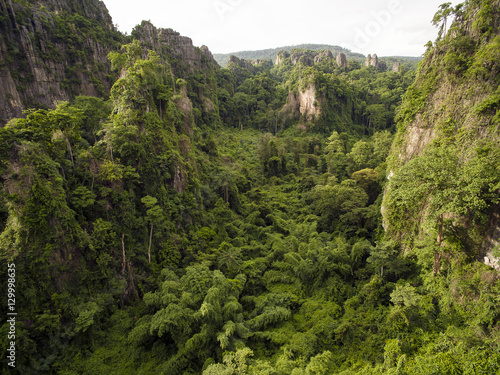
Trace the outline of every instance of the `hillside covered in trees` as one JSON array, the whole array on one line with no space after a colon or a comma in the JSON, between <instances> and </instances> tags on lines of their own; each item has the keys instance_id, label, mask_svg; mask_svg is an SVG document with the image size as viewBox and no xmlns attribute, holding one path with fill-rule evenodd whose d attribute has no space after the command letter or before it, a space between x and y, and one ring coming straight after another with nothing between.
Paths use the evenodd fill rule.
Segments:
<instances>
[{"instance_id":1,"label":"hillside covered in trees","mask_svg":"<svg viewBox=\"0 0 500 375\"><path fill-rule=\"evenodd\" d=\"M499 103L500 1L471 0L456 7L441 6L433 22L442 29L416 71L403 66L395 70L365 65L363 61L335 59L330 52L301 49L280 52L274 60L252 62L233 56L222 69L206 47L194 47L188 38L143 21L128 37L106 28L107 13L94 17L101 31L77 42L106 54L106 62L74 55L78 64L62 81L51 84L53 96L62 87L60 102L53 108L40 102L0 128L0 240L1 286L10 283L7 265L15 264L15 368L2 356L2 371L21 374L198 374L202 375L457 374L494 374L500 372L500 277L497 271L500 191ZM42 11L30 1L14 1L10 9L57 22L100 9L100 1L82 10L70 1L64 9L50 0ZM40 58L54 36L54 50L72 54L67 37L55 28L43 38L31 40L34 53L28 60L50 70L52 57ZM13 59L1 66L13 82L26 81L26 87L17 89L20 99L40 89ZM20 24L11 10L1 17L10 22L1 39L12 51L31 22ZM11 325L3 321L0 331L7 338ZM445 19L454 13L456 21L445 29ZM6 318L8 305L2 303L0 313ZM4 354L11 344L2 339ZM89 88L78 96L77 87Z\"/></svg>"},{"instance_id":2,"label":"hillside covered in trees","mask_svg":"<svg viewBox=\"0 0 500 375\"><path fill-rule=\"evenodd\" d=\"M300 44L298 45L281 47L255 51L240 51L227 54L215 53L213 54L214 58L221 67L225 67L229 61L231 56L235 56L239 58L252 61L259 60L268 60L275 61L277 55L284 51L289 52L296 50L323 51L330 51L335 56L340 53L345 54L348 60L352 60L362 64L366 60L365 56L359 53L354 53L347 49L337 46L321 44ZM381 58L391 67L393 63L398 62L405 65L409 68L413 70L415 69L420 57L389 56Z\"/></svg>"},{"instance_id":3,"label":"hillside covered in trees","mask_svg":"<svg viewBox=\"0 0 500 375\"><path fill-rule=\"evenodd\" d=\"M300 44L293 46L287 46L256 51L242 51L225 54L221 54L215 53L214 56L215 59L221 67L225 67L229 61L230 56L232 55L245 60L269 60L274 61L278 53L283 51L290 52L295 49L301 49L313 51L317 51L330 50L335 56L339 53L344 53L349 59L361 62L365 61L365 56L359 53L354 53L347 49L337 46L321 44Z\"/></svg>"}]
</instances>

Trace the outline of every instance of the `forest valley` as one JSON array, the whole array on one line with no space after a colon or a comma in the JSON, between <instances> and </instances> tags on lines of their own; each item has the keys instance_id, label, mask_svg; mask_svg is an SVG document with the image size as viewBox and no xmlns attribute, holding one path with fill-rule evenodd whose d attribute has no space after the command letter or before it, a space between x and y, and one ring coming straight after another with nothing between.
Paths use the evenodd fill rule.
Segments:
<instances>
[{"instance_id":1,"label":"forest valley","mask_svg":"<svg viewBox=\"0 0 500 375\"><path fill-rule=\"evenodd\" d=\"M395 72L351 59L342 67L333 59L313 59L319 53L302 49L282 54L278 64L267 61L254 64L233 58L224 69L202 57L203 66L193 68L146 47L135 32L108 56L115 82L105 97L77 96L52 108L34 108L0 128L0 252L2 285L7 285L7 264L16 264L16 366L8 373L31 374L192 374L215 375L250 374L288 375L367 374L500 374L500 277L498 271L483 263L482 245L500 204L500 90L499 2L473 0L452 9L444 3L433 20L442 30L419 64L404 60ZM430 135L416 147L411 140L418 125ZM447 12L455 13L455 23L442 32ZM435 103L441 89L455 101ZM1 325L1 338L7 337L10 326L6 321ZM312 96L306 111L300 101L307 95ZM7 353L9 343L2 339L2 353ZM2 355L2 369L8 369L6 355ZM2 303L1 314L7 317L7 306Z\"/></svg>"}]
</instances>

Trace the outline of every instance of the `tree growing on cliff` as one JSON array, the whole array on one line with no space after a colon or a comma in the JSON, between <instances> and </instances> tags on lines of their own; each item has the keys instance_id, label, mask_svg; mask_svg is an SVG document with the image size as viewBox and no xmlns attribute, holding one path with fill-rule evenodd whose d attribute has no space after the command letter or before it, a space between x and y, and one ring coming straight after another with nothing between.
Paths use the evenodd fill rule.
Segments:
<instances>
[{"instance_id":1,"label":"tree growing on cliff","mask_svg":"<svg viewBox=\"0 0 500 375\"><path fill-rule=\"evenodd\" d=\"M442 36L446 35L446 30L447 20L453 13L453 9L450 2L446 2L448 3L444 3L439 6L439 11L435 13L433 20L430 22L435 26L439 26L439 38Z\"/></svg>"},{"instance_id":2,"label":"tree growing on cliff","mask_svg":"<svg viewBox=\"0 0 500 375\"><path fill-rule=\"evenodd\" d=\"M413 159L401 168L397 172L391 179L387 192L386 201L388 205L388 217L391 224L390 231L404 237L407 244L413 241L412 234L418 234L419 221L427 234L433 233L436 237L434 252L434 261L433 270L434 274L438 273L445 239L450 236L454 236L454 228L463 225L464 220L480 221L484 219L484 212L493 203L498 202L498 197L494 195L498 188L499 179L498 164L494 157L498 152L485 148L466 153L453 145L432 146L422 155Z\"/></svg>"}]
</instances>

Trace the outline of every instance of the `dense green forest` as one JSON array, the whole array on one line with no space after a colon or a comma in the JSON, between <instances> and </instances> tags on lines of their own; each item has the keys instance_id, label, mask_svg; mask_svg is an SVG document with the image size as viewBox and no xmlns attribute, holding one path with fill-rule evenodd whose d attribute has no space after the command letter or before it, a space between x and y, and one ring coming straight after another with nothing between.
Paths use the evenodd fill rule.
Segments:
<instances>
[{"instance_id":1,"label":"dense green forest","mask_svg":"<svg viewBox=\"0 0 500 375\"><path fill-rule=\"evenodd\" d=\"M10 283L6 264L15 264L16 362L10 369L5 355L1 358L2 372L24 374L185 374L216 375L248 374L291 375L312 374L500 374L500 278L497 270L482 263L482 246L498 215L500 183L499 1L471 0L456 7L441 6L433 22L442 29L416 70L385 71L350 59L344 68L331 59L307 60L321 52L296 49L297 62L287 53L280 62L254 64L233 58L224 69L203 56L195 68L140 41L147 23L127 37L122 48L107 55L116 79L105 97L80 96L51 108L32 108L0 129L0 250L2 286ZM5 321L0 328L2 338L8 336L10 325ZM445 19L454 13L456 21L444 31ZM416 145L414 131L429 135ZM2 353L8 352L10 342L2 340ZM0 312L6 318L8 305L2 304Z\"/></svg>"}]
</instances>

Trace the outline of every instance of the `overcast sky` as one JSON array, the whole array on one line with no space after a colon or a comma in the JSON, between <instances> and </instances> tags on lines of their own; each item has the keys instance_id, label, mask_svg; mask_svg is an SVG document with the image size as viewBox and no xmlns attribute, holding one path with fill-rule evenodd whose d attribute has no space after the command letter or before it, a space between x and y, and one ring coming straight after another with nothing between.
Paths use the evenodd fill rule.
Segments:
<instances>
[{"instance_id":1,"label":"overcast sky","mask_svg":"<svg viewBox=\"0 0 500 375\"><path fill-rule=\"evenodd\" d=\"M171 28L192 39L195 46L207 45L213 53L226 53L247 50L255 50L307 43L338 45L363 54L375 53L381 56L421 56L425 51L424 45L430 40L434 41L437 35L437 30L430 22L438 9L439 5L448 0L354 0L300 0L140 0L104 0L114 22L121 31L130 33L134 26L145 20L150 20L156 27ZM453 5L460 3L454 0Z\"/></svg>"}]
</instances>

